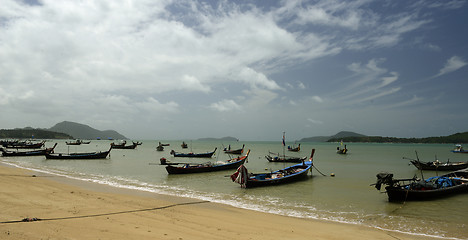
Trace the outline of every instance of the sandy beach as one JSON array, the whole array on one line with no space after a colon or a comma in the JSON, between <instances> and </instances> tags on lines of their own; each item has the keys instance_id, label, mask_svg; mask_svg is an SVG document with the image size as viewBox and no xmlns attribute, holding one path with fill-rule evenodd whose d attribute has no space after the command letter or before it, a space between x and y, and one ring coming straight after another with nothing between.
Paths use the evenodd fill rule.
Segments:
<instances>
[{"instance_id":1,"label":"sandy beach","mask_svg":"<svg viewBox=\"0 0 468 240\"><path fill-rule=\"evenodd\" d=\"M293 239L402 239L428 239L428 237L422 237L349 224L322 221L281 216L242 209L220 204L202 201L195 199L173 197L130 190L124 190L92 183L85 183L57 176L52 176L0 164L0 204L1 208L0 221L0 239L174 239L178 240L187 239ZM35 220L29 222L22 219Z\"/></svg>"}]
</instances>

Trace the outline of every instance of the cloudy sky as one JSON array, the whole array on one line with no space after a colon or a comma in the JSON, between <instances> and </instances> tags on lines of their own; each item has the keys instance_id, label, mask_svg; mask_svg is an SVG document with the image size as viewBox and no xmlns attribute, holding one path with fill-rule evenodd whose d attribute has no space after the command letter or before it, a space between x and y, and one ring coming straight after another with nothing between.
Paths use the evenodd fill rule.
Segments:
<instances>
[{"instance_id":1,"label":"cloudy sky","mask_svg":"<svg viewBox=\"0 0 468 240\"><path fill-rule=\"evenodd\" d=\"M329 136L343 130L369 135L400 137L442 136L468 131L468 3L462 0L432 1L389 1L375 0L342 1L334 0L312 1L291 0L279 1L260 0L256 1L115 0L83 1L31 0L2 0L0 10L0 128L32 127L45 129L65 120L85 124L100 130L113 129L133 139L190 139L231 136L244 140L280 140L285 130L287 139L293 140L314 136Z\"/></svg>"}]
</instances>

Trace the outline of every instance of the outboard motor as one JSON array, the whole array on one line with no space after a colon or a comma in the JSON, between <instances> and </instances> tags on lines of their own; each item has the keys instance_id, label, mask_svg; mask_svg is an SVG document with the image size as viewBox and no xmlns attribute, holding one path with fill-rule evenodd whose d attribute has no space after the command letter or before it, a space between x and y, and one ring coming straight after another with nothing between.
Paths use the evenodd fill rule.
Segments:
<instances>
[{"instance_id":1,"label":"outboard motor","mask_svg":"<svg viewBox=\"0 0 468 240\"><path fill-rule=\"evenodd\" d=\"M391 186L394 184L393 178L393 174L385 172L381 172L376 175L377 179L377 181L375 184L375 188L379 190L380 191L382 183L383 184L385 184Z\"/></svg>"}]
</instances>

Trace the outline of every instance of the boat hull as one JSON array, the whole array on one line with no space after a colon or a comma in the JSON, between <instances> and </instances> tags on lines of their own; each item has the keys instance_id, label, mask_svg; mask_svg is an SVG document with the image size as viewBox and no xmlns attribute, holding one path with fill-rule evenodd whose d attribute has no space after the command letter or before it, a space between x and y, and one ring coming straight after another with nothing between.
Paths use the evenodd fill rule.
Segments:
<instances>
[{"instance_id":1,"label":"boat hull","mask_svg":"<svg viewBox=\"0 0 468 240\"><path fill-rule=\"evenodd\" d=\"M393 174L383 173L377 175L378 181L375 188L380 189L380 184L388 184L385 188L390 202L417 201L431 200L463 193L468 193L468 169L456 171L450 173L420 181L415 178L411 179L393 179ZM400 181L410 181L410 184L399 185Z\"/></svg>"},{"instance_id":2,"label":"boat hull","mask_svg":"<svg viewBox=\"0 0 468 240\"><path fill-rule=\"evenodd\" d=\"M424 170L443 171L455 171L463 169L468 168L468 162L449 163L445 163L435 164L432 162L420 162L412 160L411 162L414 166L420 170Z\"/></svg>"},{"instance_id":3,"label":"boat hull","mask_svg":"<svg viewBox=\"0 0 468 240\"><path fill-rule=\"evenodd\" d=\"M216 149L212 152L202 153L179 153L172 151L171 150L171 154L175 157L179 157L196 158L211 158L214 154L216 152L217 148L214 148Z\"/></svg>"},{"instance_id":4,"label":"boat hull","mask_svg":"<svg viewBox=\"0 0 468 240\"><path fill-rule=\"evenodd\" d=\"M45 155L47 159L106 159L110 152L110 149L109 151L92 153L87 153L67 154L58 153L52 154L47 154Z\"/></svg>"},{"instance_id":5,"label":"boat hull","mask_svg":"<svg viewBox=\"0 0 468 240\"><path fill-rule=\"evenodd\" d=\"M452 150L453 153L468 153L468 151L466 150Z\"/></svg>"},{"instance_id":6,"label":"boat hull","mask_svg":"<svg viewBox=\"0 0 468 240\"><path fill-rule=\"evenodd\" d=\"M44 149L45 150L29 151L23 152L5 151L2 152L2 155L6 157L9 156L36 156L45 155L48 150Z\"/></svg>"},{"instance_id":7,"label":"boat hull","mask_svg":"<svg viewBox=\"0 0 468 240\"><path fill-rule=\"evenodd\" d=\"M183 174L198 173L209 172L226 170L235 169L237 168L244 163L247 158L242 158L241 160L234 162L226 164L215 166L205 166L201 165L197 166L191 166L189 165L185 167L170 166L166 166L166 169L169 174Z\"/></svg>"},{"instance_id":8,"label":"boat hull","mask_svg":"<svg viewBox=\"0 0 468 240\"><path fill-rule=\"evenodd\" d=\"M255 174L247 179L245 186L247 188L270 186L289 183L304 180L308 178L308 173L312 166L312 162L304 164L299 164L280 170L271 173ZM300 171L293 174L287 175L283 177L273 178L262 178L268 176L272 174L278 173L282 171L288 171L288 169L295 169L300 167Z\"/></svg>"},{"instance_id":9,"label":"boat hull","mask_svg":"<svg viewBox=\"0 0 468 240\"><path fill-rule=\"evenodd\" d=\"M386 187L386 191L388 196L388 200L391 202L415 201L422 201L435 199L449 196L462 193L468 193L468 184L463 184L455 186L441 189L427 190L408 190L399 188L395 188L390 186Z\"/></svg>"},{"instance_id":10,"label":"boat hull","mask_svg":"<svg viewBox=\"0 0 468 240\"><path fill-rule=\"evenodd\" d=\"M306 157L273 157L268 155L264 157L270 162L287 162L296 163L300 163L305 160L306 160Z\"/></svg>"}]
</instances>

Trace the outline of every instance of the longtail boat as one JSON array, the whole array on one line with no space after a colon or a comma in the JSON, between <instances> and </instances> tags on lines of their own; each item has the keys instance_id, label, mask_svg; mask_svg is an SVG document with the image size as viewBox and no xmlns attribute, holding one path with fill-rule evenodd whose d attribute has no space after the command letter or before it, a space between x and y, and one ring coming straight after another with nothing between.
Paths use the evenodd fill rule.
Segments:
<instances>
[{"instance_id":1,"label":"longtail boat","mask_svg":"<svg viewBox=\"0 0 468 240\"><path fill-rule=\"evenodd\" d=\"M416 159L406 158L408 157L403 157L403 159L407 159L410 160L410 163L420 170L424 170L443 171L453 171L460 170L466 168L468 168L468 162L450 162L449 160L446 162L440 162L437 158L437 156L435 161L425 162L421 162L419 159L418 154L415 150L416 155Z\"/></svg>"},{"instance_id":2,"label":"longtail boat","mask_svg":"<svg viewBox=\"0 0 468 240\"><path fill-rule=\"evenodd\" d=\"M37 156L44 155L47 153L53 153L55 146L56 148L57 143L56 142L52 148L48 148L36 150L26 151L10 151L3 149L5 148L0 148L1 153L2 151L2 156Z\"/></svg>"},{"instance_id":3,"label":"longtail boat","mask_svg":"<svg viewBox=\"0 0 468 240\"><path fill-rule=\"evenodd\" d=\"M294 147L288 146L288 151L295 152L299 152L301 148L300 149L300 144L296 147L292 146Z\"/></svg>"},{"instance_id":4,"label":"longtail boat","mask_svg":"<svg viewBox=\"0 0 468 240\"><path fill-rule=\"evenodd\" d=\"M308 158L306 157L297 157L282 155L270 152L269 151L269 155L266 155L265 158L270 162L283 162L300 163Z\"/></svg>"},{"instance_id":5,"label":"longtail boat","mask_svg":"<svg viewBox=\"0 0 468 240\"><path fill-rule=\"evenodd\" d=\"M112 146L108 151L101 152L97 152L77 153L46 153L45 155L47 159L103 159L107 158L107 157L112 149Z\"/></svg>"},{"instance_id":6,"label":"longtail boat","mask_svg":"<svg viewBox=\"0 0 468 240\"><path fill-rule=\"evenodd\" d=\"M111 148L118 149L135 149L138 145L138 144L134 142L133 141L131 145L126 145L126 141L125 141L121 144L117 144L113 143L109 144L113 147Z\"/></svg>"},{"instance_id":7,"label":"longtail boat","mask_svg":"<svg viewBox=\"0 0 468 240\"><path fill-rule=\"evenodd\" d=\"M227 160L223 162L212 163L212 162L203 163L197 164L199 163L174 163L168 162L165 158L160 159L162 165L167 165L166 169L169 174L181 174L196 173L209 172L226 170L230 169L234 169L245 163L248 158L250 151L249 149L246 154L243 156ZM182 166L175 166L180 165Z\"/></svg>"},{"instance_id":8,"label":"longtail boat","mask_svg":"<svg viewBox=\"0 0 468 240\"><path fill-rule=\"evenodd\" d=\"M242 154L245 146L244 143L242 147L243 148L231 150L231 146L229 144L229 147L224 149L224 152L227 154L240 154L238 155Z\"/></svg>"},{"instance_id":9,"label":"longtail boat","mask_svg":"<svg viewBox=\"0 0 468 240\"><path fill-rule=\"evenodd\" d=\"M231 175L231 179L232 181L240 184L242 188L247 188L267 186L277 185L282 184L299 181L307 178L308 172L312 168L313 164L313 156L315 152L315 149L312 149L311 155L309 161L305 161L301 163L275 171L271 172L263 173L248 173L248 171L243 164L241 165L234 174Z\"/></svg>"},{"instance_id":10,"label":"longtail boat","mask_svg":"<svg viewBox=\"0 0 468 240\"><path fill-rule=\"evenodd\" d=\"M214 151L205 153L192 153L194 152L186 153L180 153L176 152L173 150L169 153L175 157L181 157L198 158L211 158L216 151L218 149L216 148L215 147Z\"/></svg>"},{"instance_id":11,"label":"longtail boat","mask_svg":"<svg viewBox=\"0 0 468 240\"><path fill-rule=\"evenodd\" d=\"M468 193L468 169L456 171L443 175L429 178L425 180L421 180L416 177L409 179L394 179L393 174L385 172L377 174L377 182L374 184L376 189L380 191L382 185L386 185L385 189L388 196L388 200L392 202L417 201L430 200L449 196L462 193Z\"/></svg>"},{"instance_id":12,"label":"longtail boat","mask_svg":"<svg viewBox=\"0 0 468 240\"><path fill-rule=\"evenodd\" d=\"M438 160L430 162L422 162L414 160L409 161L417 168L420 170L424 170L443 171L454 171L463 169L468 168L468 162L448 162L442 163L444 162L439 162Z\"/></svg>"},{"instance_id":13,"label":"longtail boat","mask_svg":"<svg viewBox=\"0 0 468 240\"><path fill-rule=\"evenodd\" d=\"M14 142L4 143L3 146L7 148L12 148L29 149L33 149L42 148L45 143L45 141L42 141L38 143L34 143L31 141L26 141L20 142L16 141Z\"/></svg>"}]
</instances>

